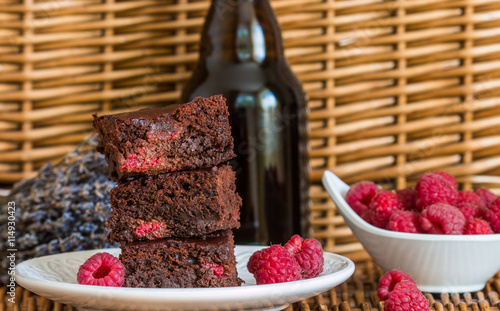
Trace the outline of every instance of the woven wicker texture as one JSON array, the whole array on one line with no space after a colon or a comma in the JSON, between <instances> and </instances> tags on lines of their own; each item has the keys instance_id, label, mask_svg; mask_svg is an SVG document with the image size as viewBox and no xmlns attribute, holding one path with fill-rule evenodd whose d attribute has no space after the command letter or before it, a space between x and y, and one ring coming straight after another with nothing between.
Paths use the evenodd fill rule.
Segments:
<instances>
[{"instance_id":1,"label":"woven wicker texture","mask_svg":"<svg viewBox=\"0 0 500 311\"><path fill-rule=\"evenodd\" d=\"M368 262L366 265L358 265L354 274L350 279L336 287L309 299L297 302L284 310L288 311L296 310L305 311L313 310L324 311L330 310L335 311L384 311L384 305L377 296L377 289L378 279L382 274L382 270ZM499 298L500 288L500 273L485 284L484 289L475 293L453 294L444 293L439 295L424 293L430 304L430 311L469 311L500 311L500 302ZM70 311L75 310L72 306L61 304L36 295L20 287L16 287L16 305L7 301L10 296L6 295L6 287L1 287L0 292L0 311L24 310L29 311L61 311L65 310Z\"/></svg>"},{"instance_id":2,"label":"woven wicker texture","mask_svg":"<svg viewBox=\"0 0 500 311\"><path fill-rule=\"evenodd\" d=\"M495 0L271 0L282 26L287 58L310 96L310 142L312 195L311 234L322 242L326 250L347 255L358 262L369 258L354 238L320 184L321 173L328 168L348 182L366 179L374 180L388 188L401 188L414 185L416 177L422 172L437 169L445 170L456 176L464 189L486 186L500 193L500 44L500 2ZM91 132L91 114L95 112L118 111L175 103L197 57L197 44L208 2L184 0L2 0L0 13L0 183L9 184L32 175L44 162L63 156Z\"/></svg>"}]
</instances>

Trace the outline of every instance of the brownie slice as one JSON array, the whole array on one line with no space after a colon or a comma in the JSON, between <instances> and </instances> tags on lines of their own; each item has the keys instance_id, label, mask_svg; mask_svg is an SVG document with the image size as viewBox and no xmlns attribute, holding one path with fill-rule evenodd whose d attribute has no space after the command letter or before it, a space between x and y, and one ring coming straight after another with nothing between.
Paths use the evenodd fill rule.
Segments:
<instances>
[{"instance_id":1,"label":"brownie slice","mask_svg":"<svg viewBox=\"0 0 500 311\"><path fill-rule=\"evenodd\" d=\"M110 240L118 242L124 241L149 240L167 237L188 237L205 235L216 231L239 228L239 209L242 203L235 186L235 173L228 164L222 164L209 169L201 169L190 171L181 171L144 177L121 183L110 191L110 201L112 210L107 221L107 228L111 230L109 236Z\"/></svg>"},{"instance_id":2,"label":"brownie slice","mask_svg":"<svg viewBox=\"0 0 500 311\"><path fill-rule=\"evenodd\" d=\"M240 286L242 282L237 275L236 262L234 254L234 243L232 231L228 230L210 235L203 238L170 238L152 241L122 243L120 259L125 268L125 287L165 288L227 287Z\"/></svg>"},{"instance_id":3,"label":"brownie slice","mask_svg":"<svg viewBox=\"0 0 500 311\"><path fill-rule=\"evenodd\" d=\"M225 99L221 94L207 98L199 97L190 102L179 105L171 105L160 108L150 108L127 113L100 116L94 115L93 125L99 137L99 144L96 149L105 155L111 177L120 180L136 176L152 175L180 170L188 170L214 166L236 157L233 151L233 139L228 119L229 115Z\"/></svg>"}]
</instances>

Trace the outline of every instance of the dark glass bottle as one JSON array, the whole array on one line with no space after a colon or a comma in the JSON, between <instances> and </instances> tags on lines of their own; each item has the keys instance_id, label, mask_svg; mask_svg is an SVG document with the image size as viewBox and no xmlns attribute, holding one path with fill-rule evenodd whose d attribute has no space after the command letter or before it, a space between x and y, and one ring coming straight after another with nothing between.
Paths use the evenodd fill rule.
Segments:
<instances>
[{"instance_id":1,"label":"dark glass bottle","mask_svg":"<svg viewBox=\"0 0 500 311\"><path fill-rule=\"evenodd\" d=\"M241 211L241 228L234 231L236 244L255 244L284 243L294 234L307 235L308 190L307 129L307 99L301 84L290 68L284 56L280 27L268 0L212 0L202 33L199 61L183 91L181 101L185 102L199 96L206 97L217 94L223 94L227 100L237 156L230 164L236 172L236 188L243 200Z\"/></svg>"}]
</instances>

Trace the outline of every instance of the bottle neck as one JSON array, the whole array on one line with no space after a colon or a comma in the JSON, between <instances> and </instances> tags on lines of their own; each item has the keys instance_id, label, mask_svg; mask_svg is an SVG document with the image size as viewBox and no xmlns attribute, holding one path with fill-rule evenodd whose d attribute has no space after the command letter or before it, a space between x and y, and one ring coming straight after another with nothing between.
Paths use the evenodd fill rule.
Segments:
<instances>
[{"instance_id":1,"label":"bottle neck","mask_svg":"<svg viewBox=\"0 0 500 311\"><path fill-rule=\"evenodd\" d=\"M248 62L261 63L270 59L277 59L283 57L283 48L280 28L273 10L267 0L212 0L211 6L207 15L202 34L200 50L200 60L206 59L216 61L239 62Z\"/></svg>"}]
</instances>

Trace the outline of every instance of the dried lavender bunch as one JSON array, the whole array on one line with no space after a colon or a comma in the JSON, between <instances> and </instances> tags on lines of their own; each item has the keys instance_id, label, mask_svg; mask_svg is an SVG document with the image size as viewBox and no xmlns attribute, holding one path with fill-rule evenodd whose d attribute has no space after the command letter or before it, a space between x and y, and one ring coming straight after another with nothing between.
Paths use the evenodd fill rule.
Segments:
<instances>
[{"instance_id":1,"label":"dried lavender bunch","mask_svg":"<svg viewBox=\"0 0 500 311\"><path fill-rule=\"evenodd\" d=\"M68 155L55 165L48 163L40 169L37 176L17 183L5 201L14 201L16 206L16 238L17 258L18 262L35 257L64 252L113 247L118 245L107 242L107 231L105 224L110 212L109 193L116 183L108 179L107 166L104 157L95 150L97 139L93 137L86 140L73 152ZM2 253L1 269L2 273L2 283L6 282L8 262L5 250L12 247L7 247L7 240L2 238L0 242ZM0 216L1 237L7 237L7 203L1 205L3 210Z\"/></svg>"}]
</instances>

